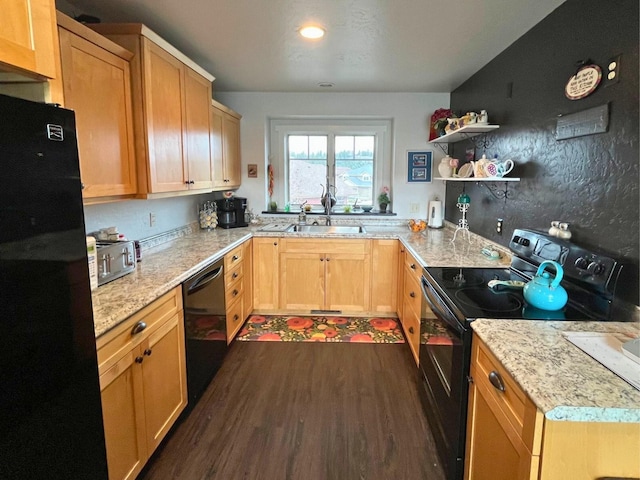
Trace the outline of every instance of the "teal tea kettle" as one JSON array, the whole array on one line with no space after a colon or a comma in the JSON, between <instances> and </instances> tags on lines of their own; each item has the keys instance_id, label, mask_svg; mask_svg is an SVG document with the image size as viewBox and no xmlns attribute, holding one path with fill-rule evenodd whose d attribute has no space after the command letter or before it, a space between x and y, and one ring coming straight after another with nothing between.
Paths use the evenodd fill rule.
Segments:
<instances>
[{"instance_id":1,"label":"teal tea kettle","mask_svg":"<svg viewBox=\"0 0 640 480\"><path fill-rule=\"evenodd\" d=\"M568 295L565 289L560 284L563 277L563 269L561 265L554 261L543 261L538 268L536 274L532 280L525 284L522 292L527 303L536 308L549 311L554 311L562 309L566 304L568 299ZM554 278L549 273L544 271L547 266L553 266L557 272Z\"/></svg>"}]
</instances>

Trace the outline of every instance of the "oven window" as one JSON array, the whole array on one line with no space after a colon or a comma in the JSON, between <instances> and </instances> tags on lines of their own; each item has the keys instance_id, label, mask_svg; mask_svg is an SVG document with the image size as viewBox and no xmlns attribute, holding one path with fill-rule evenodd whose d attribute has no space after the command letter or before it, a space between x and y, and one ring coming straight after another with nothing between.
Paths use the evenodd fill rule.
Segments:
<instances>
[{"instance_id":1,"label":"oven window","mask_svg":"<svg viewBox=\"0 0 640 480\"><path fill-rule=\"evenodd\" d=\"M454 363L456 356L459 356L462 345L460 334L452 329L444 322L440 320L432 313L427 309L421 321L421 328L422 344L433 367L447 396L451 395L451 387L456 381L453 377L454 373Z\"/></svg>"}]
</instances>

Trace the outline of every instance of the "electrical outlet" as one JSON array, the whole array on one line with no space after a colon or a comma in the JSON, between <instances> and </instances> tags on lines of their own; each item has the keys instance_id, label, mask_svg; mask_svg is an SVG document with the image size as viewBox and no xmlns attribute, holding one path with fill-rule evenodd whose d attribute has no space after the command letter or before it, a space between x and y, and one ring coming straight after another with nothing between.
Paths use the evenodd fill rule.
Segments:
<instances>
[{"instance_id":1,"label":"electrical outlet","mask_svg":"<svg viewBox=\"0 0 640 480\"><path fill-rule=\"evenodd\" d=\"M150 212L149 215L149 225L150 227L154 227L156 224L156 214L152 212Z\"/></svg>"},{"instance_id":2,"label":"electrical outlet","mask_svg":"<svg viewBox=\"0 0 640 480\"><path fill-rule=\"evenodd\" d=\"M502 235L503 229L503 219L499 218L497 219L496 228L496 232L498 235Z\"/></svg>"},{"instance_id":3,"label":"electrical outlet","mask_svg":"<svg viewBox=\"0 0 640 480\"><path fill-rule=\"evenodd\" d=\"M410 213L418 213L420 208L420 204L418 203L411 203L410 206Z\"/></svg>"},{"instance_id":4,"label":"electrical outlet","mask_svg":"<svg viewBox=\"0 0 640 480\"><path fill-rule=\"evenodd\" d=\"M611 58L608 62L606 71L604 75L606 79L606 86L614 84L619 81L620 71L620 55Z\"/></svg>"}]
</instances>

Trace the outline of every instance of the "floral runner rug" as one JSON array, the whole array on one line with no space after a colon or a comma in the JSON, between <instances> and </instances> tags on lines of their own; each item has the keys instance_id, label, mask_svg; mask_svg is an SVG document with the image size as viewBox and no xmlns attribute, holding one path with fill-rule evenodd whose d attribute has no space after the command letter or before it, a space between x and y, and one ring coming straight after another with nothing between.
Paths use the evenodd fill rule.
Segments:
<instances>
[{"instance_id":1,"label":"floral runner rug","mask_svg":"<svg viewBox=\"0 0 640 480\"><path fill-rule=\"evenodd\" d=\"M397 318L358 317L313 316L251 315L235 339L242 341L292 341L315 342L349 342L372 343L404 343L404 338Z\"/></svg>"}]
</instances>

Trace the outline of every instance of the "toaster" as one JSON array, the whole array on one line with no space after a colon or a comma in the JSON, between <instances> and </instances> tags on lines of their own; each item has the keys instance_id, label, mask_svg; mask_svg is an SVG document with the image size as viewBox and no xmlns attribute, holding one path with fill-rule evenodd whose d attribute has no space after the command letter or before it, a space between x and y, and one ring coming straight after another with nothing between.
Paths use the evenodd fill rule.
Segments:
<instances>
[{"instance_id":1,"label":"toaster","mask_svg":"<svg viewBox=\"0 0 640 480\"><path fill-rule=\"evenodd\" d=\"M134 271L136 267L136 255L135 246L133 241L101 241L97 241L98 286L99 286L121 277Z\"/></svg>"}]
</instances>

